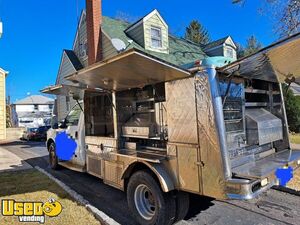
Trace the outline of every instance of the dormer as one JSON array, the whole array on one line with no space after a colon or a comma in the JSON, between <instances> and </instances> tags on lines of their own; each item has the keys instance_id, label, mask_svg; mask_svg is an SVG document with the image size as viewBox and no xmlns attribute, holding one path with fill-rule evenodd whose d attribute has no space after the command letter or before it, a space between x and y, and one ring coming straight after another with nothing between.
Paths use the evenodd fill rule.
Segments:
<instances>
[{"instance_id":1,"label":"dormer","mask_svg":"<svg viewBox=\"0 0 300 225\"><path fill-rule=\"evenodd\" d=\"M205 53L209 56L222 56L230 58L234 60L238 59L237 58L237 47L234 42L230 36L227 36L227 37L211 42L206 45L205 45L204 49Z\"/></svg>"},{"instance_id":2,"label":"dormer","mask_svg":"<svg viewBox=\"0 0 300 225\"><path fill-rule=\"evenodd\" d=\"M156 9L126 29L126 34L136 42L140 45L147 50L163 53L169 53L169 45L168 30L168 26L157 10Z\"/></svg>"}]
</instances>

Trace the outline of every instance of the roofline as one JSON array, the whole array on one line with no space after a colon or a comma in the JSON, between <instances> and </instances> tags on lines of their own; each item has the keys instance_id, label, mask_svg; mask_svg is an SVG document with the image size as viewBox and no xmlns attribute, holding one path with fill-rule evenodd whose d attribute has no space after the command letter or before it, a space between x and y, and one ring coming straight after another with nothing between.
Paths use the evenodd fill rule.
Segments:
<instances>
[{"instance_id":1,"label":"roofline","mask_svg":"<svg viewBox=\"0 0 300 225\"><path fill-rule=\"evenodd\" d=\"M164 19L162 17L157 9L154 9L154 10L147 14L143 17L134 23L132 24L127 28L126 28L124 32L128 32L132 30L138 26L142 23L146 21L155 14L157 14L159 18L166 27L168 28L168 26Z\"/></svg>"},{"instance_id":2,"label":"roofline","mask_svg":"<svg viewBox=\"0 0 300 225\"><path fill-rule=\"evenodd\" d=\"M10 72L5 70L1 68L0 67L0 72L6 75L10 74L8 73Z\"/></svg>"},{"instance_id":3,"label":"roofline","mask_svg":"<svg viewBox=\"0 0 300 225\"><path fill-rule=\"evenodd\" d=\"M213 43L223 39L225 39L225 41L219 45L213 46L215 47L208 48L204 46L204 48L202 49L207 50L215 49L216 48L225 45L223 44L227 42L226 41L230 38L230 39L232 42L234 46L231 47L237 48L237 47L234 41L230 35L229 35L227 36L226 36L222 38L218 39L207 44L208 45L211 43Z\"/></svg>"},{"instance_id":4,"label":"roofline","mask_svg":"<svg viewBox=\"0 0 300 225\"><path fill-rule=\"evenodd\" d=\"M223 71L225 69L229 69L234 67L235 66L236 66L242 62L254 56L264 52L265 51L277 46L278 45L284 44L285 42L293 39L297 37L300 38L300 32L297 33L286 38L280 40L271 44L270 45L265 47L254 53L247 56L243 57L236 61L232 63L219 68L218 69L219 71Z\"/></svg>"},{"instance_id":5,"label":"roofline","mask_svg":"<svg viewBox=\"0 0 300 225\"><path fill-rule=\"evenodd\" d=\"M231 46L237 48L237 44L236 46L235 42L231 36L229 35L226 40L229 38L230 38L234 46Z\"/></svg>"},{"instance_id":6,"label":"roofline","mask_svg":"<svg viewBox=\"0 0 300 225\"><path fill-rule=\"evenodd\" d=\"M61 70L63 58L64 58L64 54L66 54L65 51L65 49L63 49L61 56L60 62L57 74L55 84L57 84L59 75Z\"/></svg>"},{"instance_id":7,"label":"roofline","mask_svg":"<svg viewBox=\"0 0 300 225\"><path fill-rule=\"evenodd\" d=\"M79 31L80 25L82 22L83 15L86 15L86 11L84 8L81 12L80 18L78 22L76 31L75 36L75 38L73 42L72 49L73 50L74 50L76 41L77 40Z\"/></svg>"}]
</instances>

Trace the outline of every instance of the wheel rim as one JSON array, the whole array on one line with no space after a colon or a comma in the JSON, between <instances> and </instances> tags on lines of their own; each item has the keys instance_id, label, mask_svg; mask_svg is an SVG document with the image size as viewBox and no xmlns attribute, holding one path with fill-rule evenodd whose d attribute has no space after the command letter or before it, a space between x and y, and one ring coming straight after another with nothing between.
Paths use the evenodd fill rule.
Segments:
<instances>
[{"instance_id":1,"label":"wheel rim","mask_svg":"<svg viewBox=\"0 0 300 225\"><path fill-rule=\"evenodd\" d=\"M155 199L152 193L149 188L145 185L144 184L140 184L136 189L134 195L134 199L136 208L139 213L143 218L147 220L151 220L155 214L156 206L155 208L156 203Z\"/></svg>"}]
</instances>

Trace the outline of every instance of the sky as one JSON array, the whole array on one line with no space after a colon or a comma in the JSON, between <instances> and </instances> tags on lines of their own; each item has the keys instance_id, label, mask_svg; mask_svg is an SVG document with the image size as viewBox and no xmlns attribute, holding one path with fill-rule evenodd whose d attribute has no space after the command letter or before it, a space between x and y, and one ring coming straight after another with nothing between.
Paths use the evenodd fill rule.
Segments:
<instances>
[{"instance_id":1,"label":"sky","mask_svg":"<svg viewBox=\"0 0 300 225\"><path fill-rule=\"evenodd\" d=\"M0 43L0 67L8 71L7 84L7 95L11 96L12 102L25 97L29 94L40 94L38 90L55 83L63 49L72 49L74 39L79 16L81 11L85 6L85 0L0 0L0 19L3 23L4 31ZM259 0L252 0L241 6L231 4L231 0L187 0L183 1L175 0L125 0L102 0L103 8L103 15L114 17L121 14L126 14L130 19L137 20L156 8L161 14L169 26L169 31L178 36L183 36L186 28L191 20L198 19L209 31L212 41L228 35L232 36L235 42L243 44L249 35L255 35L265 47L279 38L273 32L274 22L270 16L257 13L263 1Z\"/></svg>"}]
</instances>

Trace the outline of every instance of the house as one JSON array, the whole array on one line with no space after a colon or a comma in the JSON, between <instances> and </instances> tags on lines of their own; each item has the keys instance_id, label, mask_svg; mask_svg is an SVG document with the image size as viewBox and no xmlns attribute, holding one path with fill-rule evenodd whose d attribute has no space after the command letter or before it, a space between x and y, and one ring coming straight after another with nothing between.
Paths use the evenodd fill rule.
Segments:
<instances>
[{"instance_id":1,"label":"house","mask_svg":"<svg viewBox=\"0 0 300 225\"><path fill-rule=\"evenodd\" d=\"M0 140L5 139L6 139L6 112L5 89L6 85L5 84L6 77L8 73L8 72L0 68Z\"/></svg>"},{"instance_id":2,"label":"house","mask_svg":"<svg viewBox=\"0 0 300 225\"><path fill-rule=\"evenodd\" d=\"M32 95L20 100L15 102L13 105L13 112L15 115L17 119L17 126L20 127L37 127L45 125L50 125L51 115L52 117L52 111L54 103L54 100L50 98L40 95Z\"/></svg>"},{"instance_id":3,"label":"house","mask_svg":"<svg viewBox=\"0 0 300 225\"><path fill-rule=\"evenodd\" d=\"M181 66L201 60L210 56L225 56L227 49L231 49L235 51L236 47L231 38L229 37L221 41L214 42L210 45L204 47L170 34L168 25L157 10L153 11L131 25L127 22L100 15L96 17L88 18L85 11L82 11L74 41L72 50L63 50L58 73L56 81L56 85L77 85L65 79L65 77L97 61L106 60L115 56L121 51L112 43L115 41L125 44L123 50L128 50L133 48L156 58L167 63L181 67ZM68 112L76 103L72 98L63 96L57 96L57 117L58 121L64 120ZM220 48L219 43L224 51L214 51L215 47ZM234 61L236 58L236 51L230 55ZM97 52L101 55L93 55L93 52ZM94 40L88 42L88 33L90 36L89 40ZM99 51L95 48L101 48ZM100 9L97 13L101 13ZM88 27L87 23L91 24ZM97 43L101 43L99 46Z\"/></svg>"},{"instance_id":4,"label":"house","mask_svg":"<svg viewBox=\"0 0 300 225\"><path fill-rule=\"evenodd\" d=\"M202 47L207 55L212 57L215 56L222 56L234 59L235 61L237 58L237 47L233 40L230 36L226 36L228 37L225 37L207 44Z\"/></svg>"}]
</instances>

